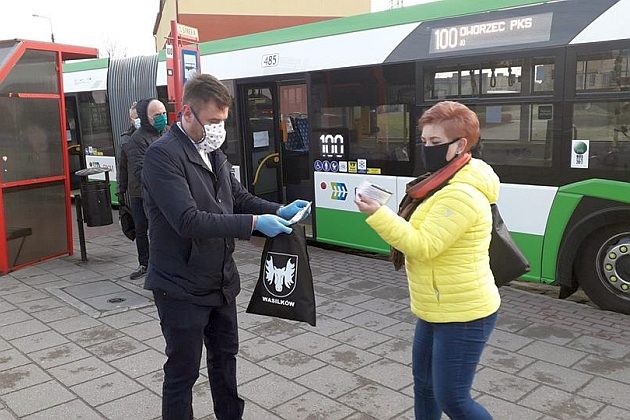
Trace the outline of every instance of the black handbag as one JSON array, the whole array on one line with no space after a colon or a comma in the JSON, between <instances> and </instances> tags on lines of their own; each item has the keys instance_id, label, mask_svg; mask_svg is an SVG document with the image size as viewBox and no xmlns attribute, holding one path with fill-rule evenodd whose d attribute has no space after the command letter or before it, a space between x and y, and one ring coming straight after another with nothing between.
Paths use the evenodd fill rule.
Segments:
<instances>
[{"instance_id":1,"label":"black handbag","mask_svg":"<svg viewBox=\"0 0 630 420\"><path fill-rule=\"evenodd\" d=\"M530 266L529 262L512 238L503 220L496 204L491 204L491 209L493 220L493 225L489 250L490 262L490 267L494 275L496 287L500 287L530 271Z\"/></svg>"},{"instance_id":2,"label":"black handbag","mask_svg":"<svg viewBox=\"0 0 630 420\"><path fill-rule=\"evenodd\" d=\"M256 314L307 322L312 326L316 325L316 309L312 275L307 250L304 229L294 225L292 234L280 234L275 237L266 239L261 258L261 265L259 277L248 306L246 312Z\"/></svg>"}]
</instances>

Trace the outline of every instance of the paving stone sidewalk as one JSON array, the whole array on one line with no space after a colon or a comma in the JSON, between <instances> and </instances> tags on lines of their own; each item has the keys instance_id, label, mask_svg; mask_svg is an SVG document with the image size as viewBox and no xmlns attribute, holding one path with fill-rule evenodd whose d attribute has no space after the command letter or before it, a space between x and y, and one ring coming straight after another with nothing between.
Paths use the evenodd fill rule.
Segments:
<instances>
[{"instance_id":1,"label":"paving stone sidewalk","mask_svg":"<svg viewBox=\"0 0 630 420\"><path fill-rule=\"evenodd\" d=\"M141 289L142 280L128 281L128 275L137 265L134 246L113 227L87 230L89 262L81 263L79 255L46 262L0 278L0 419L159 419L164 344L150 294ZM238 241L236 255L244 289L238 299L241 348L238 367L239 390L246 402L245 420L297 419L324 420L413 419L413 389L410 363L414 318L409 311L405 275L395 272L387 261L313 247L309 249L318 305L318 327L244 313L257 277L262 240ZM507 287L501 290L503 301L496 329L483 356L474 385L474 396L490 410L495 419L591 419L630 420L630 317ZM212 402L204 369L194 389L195 418L212 419Z\"/></svg>"}]
</instances>

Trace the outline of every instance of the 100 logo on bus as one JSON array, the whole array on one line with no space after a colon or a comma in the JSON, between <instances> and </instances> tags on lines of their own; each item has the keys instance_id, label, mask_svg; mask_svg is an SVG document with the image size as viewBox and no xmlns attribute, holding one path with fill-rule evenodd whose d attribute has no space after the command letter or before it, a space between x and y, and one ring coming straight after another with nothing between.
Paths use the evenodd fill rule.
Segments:
<instances>
[{"instance_id":1,"label":"100 logo on bus","mask_svg":"<svg viewBox=\"0 0 630 420\"><path fill-rule=\"evenodd\" d=\"M341 157L344 155L345 145L344 137L340 134L333 135L331 134L323 134L320 136L321 150L321 154L325 157Z\"/></svg>"}]
</instances>

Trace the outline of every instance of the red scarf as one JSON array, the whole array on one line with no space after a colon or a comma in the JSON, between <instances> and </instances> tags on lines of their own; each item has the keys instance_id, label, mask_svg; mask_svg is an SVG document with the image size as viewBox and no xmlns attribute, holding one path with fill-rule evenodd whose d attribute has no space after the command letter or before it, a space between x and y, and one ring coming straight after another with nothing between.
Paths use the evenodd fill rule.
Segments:
<instances>
[{"instance_id":1,"label":"red scarf","mask_svg":"<svg viewBox=\"0 0 630 420\"><path fill-rule=\"evenodd\" d=\"M408 221L413 213L422 202L431 195L446 185L451 178L463 167L471 160L471 153L465 153L451 160L446 166L435 172L422 175L407 184L406 194L400 203L398 215ZM402 252L392 247L390 257L397 272L404 264L404 256Z\"/></svg>"}]
</instances>

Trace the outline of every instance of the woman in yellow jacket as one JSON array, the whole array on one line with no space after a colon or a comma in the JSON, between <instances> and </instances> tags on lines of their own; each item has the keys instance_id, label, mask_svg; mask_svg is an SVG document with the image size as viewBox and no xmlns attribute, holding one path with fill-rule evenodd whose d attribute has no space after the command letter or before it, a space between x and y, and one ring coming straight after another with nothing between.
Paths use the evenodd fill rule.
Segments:
<instances>
[{"instance_id":1,"label":"woman in yellow jacket","mask_svg":"<svg viewBox=\"0 0 630 420\"><path fill-rule=\"evenodd\" d=\"M495 325L500 299L489 264L488 250L491 237L492 219L490 204L497 201L500 181L489 165L480 160L469 158L470 151L479 141L479 122L475 113L465 106L455 102L445 101L437 104L425 112L418 122L422 132L422 156L427 170L432 173L450 171L454 172L448 183L418 204L407 216L408 221L383 205L363 195L358 195L355 201L360 211L369 215L366 221L384 240L404 256L409 288L412 312L418 317L412 352L416 419L439 420L443 411L452 419L492 419L486 409L472 399L470 393L477 365L484 347ZM455 169L457 162L465 162Z\"/></svg>"}]
</instances>

